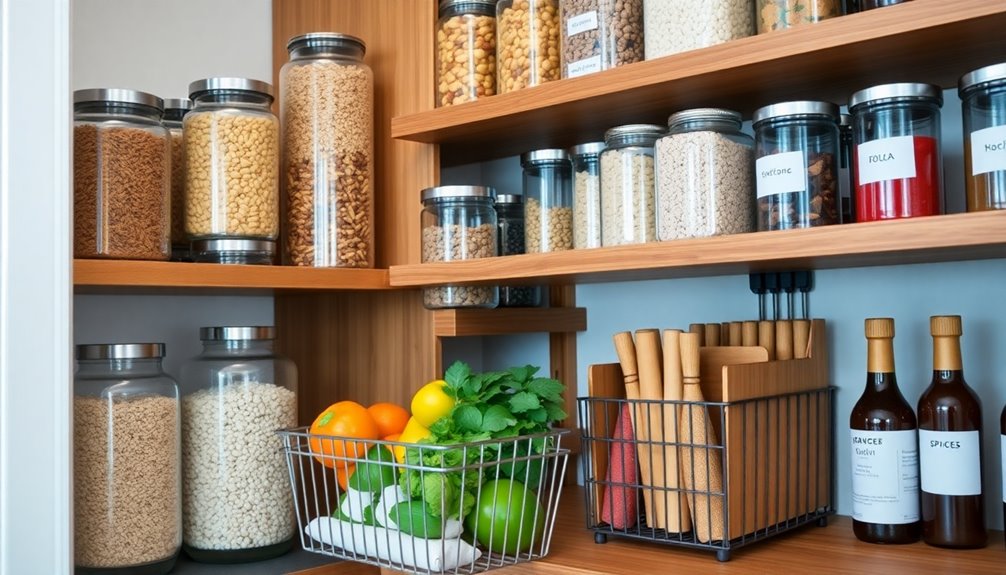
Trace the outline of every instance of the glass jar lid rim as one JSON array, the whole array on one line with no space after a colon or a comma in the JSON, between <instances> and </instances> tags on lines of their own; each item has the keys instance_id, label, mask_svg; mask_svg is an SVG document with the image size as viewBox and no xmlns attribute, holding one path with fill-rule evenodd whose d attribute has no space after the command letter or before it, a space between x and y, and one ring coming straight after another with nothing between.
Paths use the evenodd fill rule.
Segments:
<instances>
[{"instance_id":1,"label":"glass jar lid rim","mask_svg":"<svg viewBox=\"0 0 1006 575\"><path fill-rule=\"evenodd\" d=\"M187 98L169 98L164 100L164 110L190 110L192 107L192 101Z\"/></svg>"},{"instance_id":2,"label":"glass jar lid rim","mask_svg":"<svg viewBox=\"0 0 1006 575\"><path fill-rule=\"evenodd\" d=\"M495 0L440 0L438 9L441 11L459 5L469 4L487 8L495 8L497 1Z\"/></svg>"},{"instance_id":3,"label":"glass jar lid rim","mask_svg":"<svg viewBox=\"0 0 1006 575\"><path fill-rule=\"evenodd\" d=\"M959 81L959 94L985 83L1006 80L1006 62L983 67L964 74Z\"/></svg>"},{"instance_id":4,"label":"glass jar lid rim","mask_svg":"<svg viewBox=\"0 0 1006 575\"><path fill-rule=\"evenodd\" d=\"M648 136L659 137L666 134L667 128L663 126L654 124L629 124L609 128L605 133L605 140L627 136Z\"/></svg>"},{"instance_id":5,"label":"glass jar lid rim","mask_svg":"<svg viewBox=\"0 0 1006 575\"><path fill-rule=\"evenodd\" d=\"M590 142L581 144L574 146L570 149L570 153L575 156L580 155L585 155L600 154L607 147L604 141L597 141L595 142Z\"/></svg>"},{"instance_id":6,"label":"glass jar lid rim","mask_svg":"<svg viewBox=\"0 0 1006 575\"><path fill-rule=\"evenodd\" d=\"M881 100L905 98L916 98L934 99L941 107L943 102L941 89L937 86L925 83L893 83L875 86L855 92L850 98L849 105L850 110L856 106Z\"/></svg>"},{"instance_id":7,"label":"glass jar lid rim","mask_svg":"<svg viewBox=\"0 0 1006 575\"><path fill-rule=\"evenodd\" d=\"M366 43L359 37L348 34L333 32L315 32L295 36L290 39L287 44L288 53L298 49L309 46L316 47L357 47L365 53L366 49Z\"/></svg>"},{"instance_id":8,"label":"glass jar lid rim","mask_svg":"<svg viewBox=\"0 0 1006 575\"><path fill-rule=\"evenodd\" d=\"M444 185L426 188L421 191L421 201L424 202L431 199L454 198L493 198L495 195L495 191L492 187L479 185Z\"/></svg>"},{"instance_id":9,"label":"glass jar lid rim","mask_svg":"<svg viewBox=\"0 0 1006 575\"><path fill-rule=\"evenodd\" d=\"M215 326L211 327L202 327L199 331L200 341L206 341L261 340L271 340L275 339L276 334L274 326Z\"/></svg>"},{"instance_id":10,"label":"glass jar lid rim","mask_svg":"<svg viewBox=\"0 0 1006 575\"><path fill-rule=\"evenodd\" d=\"M811 115L820 116L826 116L835 122L839 121L839 107L833 103L822 101L788 101L765 106L756 110L752 119L753 124L768 120L782 117Z\"/></svg>"},{"instance_id":11,"label":"glass jar lid rim","mask_svg":"<svg viewBox=\"0 0 1006 575\"><path fill-rule=\"evenodd\" d=\"M844 127L852 125L852 115L847 113L841 113L839 116L839 125Z\"/></svg>"},{"instance_id":12,"label":"glass jar lid rim","mask_svg":"<svg viewBox=\"0 0 1006 575\"><path fill-rule=\"evenodd\" d=\"M523 153L520 158L521 164L523 166L540 162L569 161L569 155L567 151L562 149L553 148L536 150Z\"/></svg>"},{"instance_id":13,"label":"glass jar lid rim","mask_svg":"<svg viewBox=\"0 0 1006 575\"><path fill-rule=\"evenodd\" d=\"M76 356L77 360L126 359L155 359L164 357L166 348L165 343L122 343L118 344L81 344L76 346Z\"/></svg>"},{"instance_id":14,"label":"glass jar lid rim","mask_svg":"<svg viewBox=\"0 0 1006 575\"><path fill-rule=\"evenodd\" d=\"M198 80L190 83L189 88L190 98L194 100L199 96L208 93L218 91L240 91L253 92L265 95L271 98L274 97L273 87L268 83L263 81L248 78L230 77L214 77Z\"/></svg>"},{"instance_id":15,"label":"glass jar lid rim","mask_svg":"<svg viewBox=\"0 0 1006 575\"><path fill-rule=\"evenodd\" d=\"M495 197L495 204L523 204L523 196L520 194L500 194Z\"/></svg>"},{"instance_id":16,"label":"glass jar lid rim","mask_svg":"<svg viewBox=\"0 0 1006 575\"><path fill-rule=\"evenodd\" d=\"M720 108L695 108L677 112L670 115L668 119L668 126L673 127L687 122L699 120L724 120L736 122L738 124L742 122L742 116L739 112L732 110Z\"/></svg>"},{"instance_id":17,"label":"glass jar lid rim","mask_svg":"<svg viewBox=\"0 0 1006 575\"><path fill-rule=\"evenodd\" d=\"M262 252L270 254L275 254L275 242L270 240L247 238L210 238L208 239L193 240L192 245L192 249L197 252Z\"/></svg>"},{"instance_id":18,"label":"glass jar lid rim","mask_svg":"<svg viewBox=\"0 0 1006 575\"><path fill-rule=\"evenodd\" d=\"M92 88L90 89L82 89L74 91L73 98L74 104L91 103L110 103L133 104L148 106L160 110L164 110L164 100L150 93L136 90L116 88Z\"/></svg>"}]
</instances>

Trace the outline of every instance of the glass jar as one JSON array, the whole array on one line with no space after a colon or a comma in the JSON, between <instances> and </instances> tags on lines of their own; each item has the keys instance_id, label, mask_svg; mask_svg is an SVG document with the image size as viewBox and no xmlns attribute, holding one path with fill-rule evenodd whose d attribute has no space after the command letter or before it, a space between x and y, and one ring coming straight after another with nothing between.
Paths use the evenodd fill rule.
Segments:
<instances>
[{"instance_id":1,"label":"glass jar","mask_svg":"<svg viewBox=\"0 0 1006 575\"><path fill-rule=\"evenodd\" d=\"M890 6L907 2L911 0L856 0L858 4L858 11L862 11Z\"/></svg>"},{"instance_id":2,"label":"glass jar","mask_svg":"<svg viewBox=\"0 0 1006 575\"><path fill-rule=\"evenodd\" d=\"M842 201L842 223L854 223L856 219L855 213L854 172L852 168L854 148L852 124L852 115L842 112L839 117L840 150L839 185Z\"/></svg>"},{"instance_id":3,"label":"glass jar","mask_svg":"<svg viewBox=\"0 0 1006 575\"><path fill-rule=\"evenodd\" d=\"M560 29L558 0L499 0L496 7L497 25L497 92L504 93L561 79L560 49Z\"/></svg>"},{"instance_id":4,"label":"glass jar","mask_svg":"<svg viewBox=\"0 0 1006 575\"><path fill-rule=\"evenodd\" d=\"M470 101L496 94L496 88L496 0L440 0L437 33L436 106L446 106Z\"/></svg>"},{"instance_id":5,"label":"glass jar","mask_svg":"<svg viewBox=\"0 0 1006 575\"><path fill-rule=\"evenodd\" d=\"M498 223L498 255L503 256L525 254L525 237L524 214L522 196L513 194L498 194L495 200L495 207ZM499 307L535 307L540 305L541 297L540 288L536 286L499 286Z\"/></svg>"},{"instance_id":6,"label":"glass jar","mask_svg":"<svg viewBox=\"0 0 1006 575\"><path fill-rule=\"evenodd\" d=\"M855 147L854 166L856 181L856 213L858 222L942 214L943 195L942 165L940 147L940 109L942 105L942 91L938 86L915 83L897 83L877 86L853 93L849 106L853 118Z\"/></svg>"},{"instance_id":7,"label":"glass jar","mask_svg":"<svg viewBox=\"0 0 1006 575\"><path fill-rule=\"evenodd\" d=\"M166 346L160 343L76 345L77 370L74 379L73 411L74 503L74 561L76 573L150 575L168 573L175 563L182 541L180 426L179 392L176 383L161 369Z\"/></svg>"},{"instance_id":8,"label":"glass jar","mask_svg":"<svg viewBox=\"0 0 1006 575\"><path fill-rule=\"evenodd\" d=\"M223 238L221 239L210 239L196 240L191 243L191 253L193 261L203 263L234 264L247 265L273 265L275 261L275 242L257 239Z\"/></svg>"},{"instance_id":9,"label":"glass jar","mask_svg":"<svg viewBox=\"0 0 1006 575\"><path fill-rule=\"evenodd\" d=\"M643 20L643 0L560 0L562 63L562 78L572 78L644 60Z\"/></svg>"},{"instance_id":10,"label":"glass jar","mask_svg":"<svg viewBox=\"0 0 1006 575\"><path fill-rule=\"evenodd\" d=\"M968 211L980 211L994 209L1006 209L1006 62L972 71L961 78L959 84L959 93L962 101L965 154L965 179Z\"/></svg>"},{"instance_id":11,"label":"glass jar","mask_svg":"<svg viewBox=\"0 0 1006 575\"><path fill-rule=\"evenodd\" d=\"M369 268L374 267L373 106L373 73L364 62L365 44L358 38L340 33L313 33L294 37L287 44L290 60L280 70L281 116L283 151L283 182L286 202L285 241L285 263L299 266Z\"/></svg>"},{"instance_id":12,"label":"glass jar","mask_svg":"<svg viewBox=\"0 0 1006 575\"><path fill-rule=\"evenodd\" d=\"M706 47L755 34L754 0L706 0L699 2L691 0L644 1L645 55L647 60Z\"/></svg>"},{"instance_id":13,"label":"glass jar","mask_svg":"<svg viewBox=\"0 0 1006 575\"><path fill-rule=\"evenodd\" d=\"M257 326L253 327L201 327L202 352L182 366L181 381L191 391L182 398L182 423L184 547L188 555L199 562L232 563L263 560L283 554L291 548L296 531L291 484L281 441L274 431L297 426L297 370L293 362L278 355L274 350L275 328Z\"/></svg>"},{"instance_id":14,"label":"glass jar","mask_svg":"<svg viewBox=\"0 0 1006 575\"><path fill-rule=\"evenodd\" d=\"M560 149L544 149L521 154L521 161L523 172L523 191L525 215L525 248L528 253L538 253L567 250L573 248L572 166L568 153Z\"/></svg>"},{"instance_id":15,"label":"glass jar","mask_svg":"<svg viewBox=\"0 0 1006 575\"><path fill-rule=\"evenodd\" d=\"M601 185L602 245L607 246L649 242L656 240L656 229L654 155L654 143L667 131L662 125L632 124L609 129L605 134L605 149L600 158L601 170Z\"/></svg>"},{"instance_id":16,"label":"glass jar","mask_svg":"<svg viewBox=\"0 0 1006 575\"><path fill-rule=\"evenodd\" d=\"M73 170L74 202L74 258L165 260L170 258L170 238L171 151L169 131L161 124L163 101L154 95L139 91L118 89L88 89L74 91Z\"/></svg>"},{"instance_id":17,"label":"glass jar","mask_svg":"<svg viewBox=\"0 0 1006 575\"><path fill-rule=\"evenodd\" d=\"M184 223L185 189L185 176L183 130L183 118L191 109L191 100L187 99L165 99L162 120L163 125L168 129L171 143L171 160L170 213L171 223L170 227L171 259L175 261L191 261L190 246L185 231Z\"/></svg>"},{"instance_id":18,"label":"glass jar","mask_svg":"<svg viewBox=\"0 0 1006 575\"><path fill-rule=\"evenodd\" d=\"M840 0L757 0L757 32L761 34L777 30L790 28L801 24L814 23L830 18L842 15Z\"/></svg>"},{"instance_id":19,"label":"glass jar","mask_svg":"<svg viewBox=\"0 0 1006 575\"><path fill-rule=\"evenodd\" d=\"M796 101L776 104L757 109L753 118L755 134L755 176L757 203L757 227L759 231L812 227L841 223L839 180L838 170L840 143L838 124L839 107L828 102Z\"/></svg>"},{"instance_id":20,"label":"glass jar","mask_svg":"<svg viewBox=\"0 0 1006 575\"><path fill-rule=\"evenodd\" d=\"M657 236L660 241L733 234L754 231L755 226L752 175L754 171L753 138L741 132L742 118L738 112L713 108L700 108L675 113L670 116L668 134L658 140L655 146L657 194Z\"/></svg>"},{"instance_id":21,"label":"glass jar","mask_svg":"<svg viewBox=\"0 0 1006 575\"><path fill-rule=\"evenodd\" d=\"M434 262L466 260L493 257L497 255L497 217L493 204L494 189L484 186L453 185L427 188L420 193L423 209L421 217L422 237L422 262ZM429 287L423 290L425 308L432 309L470 307L483 308L495 308L499 303L499 289L495 286L448 286Z\"/></svg>"},{"instance_id":22,"label":"glass jar","mask_svg":"<svg viewBox=\"0 0 1006 575\"><path fill-rule=\"evenodd\" d=\"M573 169L574 248L579 249L601 247L600 153L606 148L604 142L591 142L575 146L570 152Z\"/></svg>"},{"instance_id":23,"label":"glass jar","mask_svg":"<svg viewBox=\"0 0 1006 575\"><path fill-rule=\"evenodd\" d=\"M279 122L269 109L273 99L273 89L268 83L242 78L210 78L190 83L189 91L195 107L185 117L183 123L186 165L186 185L185 228L190 240L222 238L247 238L275 241L278 235L279 219L278 171L279 167Z\"/></svg>"}]
</instances>

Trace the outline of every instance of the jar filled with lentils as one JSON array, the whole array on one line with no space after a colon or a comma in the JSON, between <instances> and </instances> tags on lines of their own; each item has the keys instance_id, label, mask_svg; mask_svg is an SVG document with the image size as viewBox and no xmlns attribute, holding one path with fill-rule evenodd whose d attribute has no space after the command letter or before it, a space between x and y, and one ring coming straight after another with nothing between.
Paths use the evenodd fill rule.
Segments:
<instances>
[{"instance_id":1,"label":"jar filled with lentils","mask_svg":"<svg viewBox=\"0 0 1006 575\"><path fill-rule=\"evenodd\" d=\"M562 78L572 78L644 60L643 22L643 0L560 0L562 61Z\"/></svg>"},{"instance_id":2,"label":"jar filled with lentils","mask_svg":"<svg viewBox=\"0 0 1006 575\"><path fill-rule=\"evenodd\" d=\"M286 202L285 241L285 262L297 266L367 268L374 267L373 190L373 76L371 69L364 63L365 43L357 37L338 33L314 33L294 37L287 44L290 60L280 70L281 116L283 151L283 184Z\"/></svg>"},{"instance_id":3,"label":"jar filled with lentils","mask_svg":"<svg viewBox=\"0 0 1006 575\"><path fill-rule=\"evenodd\" d=\"M654 154L654 143L667 131L662 125L632 124L609 129L605 134L606 149L601 155L601 188L602 246L608 246L649 242L656 240L656 228Z\"/></svg>"},{"instance_id":4,"label":"jar filled with lentils","mask_svg":"<svg viewBox=\"0 0 1006 575\"><path fill-rule=\"evenodd\" d=\"M573 249L572 167L568 153L561 149L542 149L521 154L521 162L523 169L523 190L525 217L525 246L527 253L540 253Z\"/></svg>"},{"instance_id":5,"label":"jar filled with lentils","mask_svg":"<svg viewBox=\"0 0 1006 575\"><path fill-rule=\"evenodd\" d=\"M561 79L560 26L558 0L499 0L496 7L497 23L497 67L498 73L497 92L504 93Z\"/></svg>"},{"instance_id":6,"label":"jar filled with lentils","mask_svg":"<svg viewBox=\"0 0 1006 575\"><path fill-rule=\"evenodd\" d=\"M498 194L495 200L495 207L498 223L498 256L518 255L526 253L525 246L525 233L524 216L522 196L514 194ZM499 307L534 307L539 305L541 297L540 288L536 286L499 286Z\"/></svg>"},{"instance_id":7,"label":"jar filled with lentils","mask_svg":"<svg viewBox=\"0 0 1006 575\"><path fill-rule=\"evenodd\" d=\"M575 249L601 247L601 209L600 188L601 184L600 167L600 156L605 148L604 142L590 142L573 147L570 153L573 166L573 200L574 220L573 225Z\"/></svg>"},{"instance_id":8,"label":"jar filled with lentils","mask_svg":"<svg viewBox=\"0 0 1006 575\"><path fill-rule=\"evenodd\" d=\"M645 56L647 60L706 47L755 34L754 0L705 0L698 2L691 0L663 0L644 2Z\"/></svg>"},{"instance_id":9,"label":"jar filled with lentils","mask_svg":"<svg viewBox=\"0 0 1006 575\"><path fill-rule=\"evenodd\" d=\"M175 261L191 261L190 246L185 232L184 223L185 199L184 195L185 185L185 176L183 130L183 118L192 108L191 100L186 99L165 99L162 120L163 125L168 129L171 141L171 188L170 211L171 223L170 230L171 252L171 259Z\"/></svg>"},{"instance_id":10,"label":"jar filled with lentils","mask_svg":"<svg viewBox=\"0 0 1006 575\"><path fill-rule=\"evenodd\" d=\"M841 15L841 0L757 0L757 32L761 34L777 30L785 29L804 24L817 22Z\"/></svg>"},{"instance_id":11,"label":"jar filled with lentils","mask_svg":"<svg viewBox=\"0 0 1006 575\"><path fill-rule=\"evenodd\" d=\"M437 34L436 102L437 106L446 106L470 101L496 94L496 0L440 0Z\"/></svg>"},{"instance_id":12,"label":"jar filled with lentils","mask_svg":"<svg viewBox=\"0 0 1006 575\"><path fill-rule=\"evenodd\" d=\"M139 91L119 89L87 89L74 92L73 164L74 178L74 258L166 260L170 257L171 140L168 131L162 124L163 101L154 95Z\"/></svg>"}]
</instances>

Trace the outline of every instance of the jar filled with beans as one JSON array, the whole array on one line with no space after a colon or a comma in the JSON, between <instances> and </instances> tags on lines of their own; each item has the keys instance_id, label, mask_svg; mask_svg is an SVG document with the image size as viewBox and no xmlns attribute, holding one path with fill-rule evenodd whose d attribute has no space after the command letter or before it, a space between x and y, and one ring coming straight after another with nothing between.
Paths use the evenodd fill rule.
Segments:
<instances>
[{"instance_id":1,"label":"jar filled with beans","mask_svg":"<svg viewBox=\"0 0 1006 575\"><path fill-rule=\"evenodd\" d=\"M605 149L605 142L590 142L573 147L570 154L572 160L574 176L573 188L574 232L574 249L601 247L601 242L600 155Z\"/></svg>"},{"instance_id":2,"label":"jar filled with beans","mask_svg":"<svg viewBox=\"0 0 1006 575\"><path fill-rule=\"evenodd\" d=\"M644 60L643 19L643 0L560 0L562 59L562 78L571 78L616 67L621 65Z\"/></svg>"},{"instance_id":3,"label":"jar filled with beans","mask_svg":"<svg viewBox=\"0 0 1006 575\"><path fill-rule=\"evenodd\" d=\"M496 7L497 21L497 67L498 73L497 92L504 93L561 79L560 26L558 0L499 0Z\"/></svg>"},{"instance_id":4,"label":"jar filled with beans","mask_svg":"<svg viewBox=\"0 0 1006 575\"><path fill-rule=\"evenodd\" d=\"M634 124L610 128L605 135L606 150L601 154L601 184L602 246L608 246L648 242L656 240L655 180L654 167L654 143L667 131L662 125Z\"/></svg>"},{"instance_id":5,"label":"jar filled with beans","mask_svg":"<svg viewBox=\"0 0 1006 575\"><path fill-rule=\"evenodd\" d=\"M757 32L761 34L777 30L789 28L802 24L813 23L841 15L841 0L757 0Z\"/></svg>"},{"instance_id":6,"label":"jar filled with beans","mask_svg":"<svg viewBox=\"0 0 1006 575\"><path fill-rule=\"evenodd\" d=\"M437 36L436 106L446 106L470 101L496 94L496 0L440 0Z\"/></svg>"},{"instance_id":7,"label":"jar filled with beans","mask_svg":"<svg viewBox=\"0 0 1006 575\"><path fill-rule=\"evenodd\" d=\"M184 224L185 200L184 194L185 186L185 176L183 130L183 117L191 110L192 104L190 99L165 99L162 120L163 125L168 129L171 141L171 193L170 208L171 224L170 230L171 252L171 259L177 261L191 261L190 245L186 236Z\"/></svg>"},{"instance_id":8,"label":"jar filled with beans","mask_svg":"<svg viewBox=\"0 0 1006 575\"><path fill-rule=\"evenodd\" d=\"M513 194L498 194L495 200L495 207L498 223L498 256L518 255L526 253L525 246L525 233L524 216L522 196ZM540 305L541 295L541 289L536 286L499 286L499 307L534 307Z\"/></svg>"},{"instance_id":9,"label":"jar filled with beans","mask_svg":"<svg viewBox=\"0 0 1006 575\"><path fill-rule=\"evenodd\" d=\"M669 55L702 48L753 35L755 31L754 0L705 0L698 2L691 0L644 1L645 57L649 60Z\"/></svg>"},{"instance_id":10,"label":"jar filled with beans","mask_svg":"<svg viewBox=\"0 0 1006 575\"><path fill-rule=\"evenodd\" d=\"M573 249L572 169L572 165L568 153L561 149L542 149L522 154L524 207L525 213L525 246L527 253L539 253Z\"/></svg>"}]
</instances>

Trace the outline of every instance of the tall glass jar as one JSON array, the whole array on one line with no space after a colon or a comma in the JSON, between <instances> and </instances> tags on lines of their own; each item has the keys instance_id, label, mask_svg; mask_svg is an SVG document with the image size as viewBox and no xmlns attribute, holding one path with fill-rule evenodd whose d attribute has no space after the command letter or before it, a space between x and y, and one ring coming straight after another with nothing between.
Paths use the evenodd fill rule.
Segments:
<instances>
[{"instance_id":1,"label":"tall glass jar","mask_svg":"<svg viewBox=\"0 0 1006 575\"><path fill-rule=\"evenodd\" d=\"M652 1L644 2L645 56L647 60L706 47L755 34L754 0L705 0L699 3L692 0L670 0Z\"/></svg>"},{"instance_id":2,"label":"tall glass jar","mask_svg":"<svg viewBox=\"0 0 1006 575\"><path fill-rule=\"evenodd\" d=\"M839 117L840 151L839 180L839 187L842 199L842 223L852 223L856 221L854 172L852 167L855 147L852 126L852 115L842 112Z\"/></svg>"},{"instance_id":3,"label":"tall glass jar","mask_svg":"<svg viewBox=\"0 0 1006 575\"><path fill-rule=\"evenodd\" d=\"M562 78L576 77L644 60L643 0L560 0L562 61Z\"/></svg>"},{"instance_id":4,"label":"tall glass jar","mask_svg":"<svg viewBox=\"0 0 1006 575\"><path fill-rule=\"evenodd\" d=\"M475 100L496 94L496 0L440 0L437 32L436 106L446 106Z\"/></svg>"},{"instance_id":5,"label":"tall glass jar","mask_svg":"<svg viewBox=\"0 0 1006 575\"><path fill-rule=\"evenodd\" d=\"M465 260L493 257L497 256L497 218L493 203L494 189L484 186L451 185L426 188L421 193L423 208L421 217L422 237L422 262L435 262ZM447 286L424 288L424 306L429 309L472 307L483 308L495 308L499 303L499 289L495 286Z\"/></svg>"},{"instance_id":6,"label":"tall glass jar","mask_svg":"<svg viewBox=\"0 0 1006 575\"><path fill-rule=\"evenodd\" d=\"M812 227L841 223L841 214L838 166L839 162L840 140L838 125L838 106L827 102L807 101L797 101L776 104L757 109L753 118L755 133L755 172L757 204L757 225L759 231Z\"/></svg>"},{"instance_id":7,"label":"tall glass jar","mask_svg":"<svg viewBox=\"0 0 1006 575\"><path fill-rule=\"evenodd\" d=\"M525 232L523 203L521 195L509 194L498 194L495 199L495 207L498 223L498 255L503 256L525 254ZM534 307L540 305L541 291L538 286L499 286L499 307Z\"/></svg>"},{"instance_id":8,"label":"tall glass jar","mask_svg":"<svg viewBox=\"0 0 1006 575\"><path fill-rule=\"evenodd\" d=\"M521 154L521 161L523 172L523 189L525 216L525 246L527 253L538 253L567 250L573 248L572 171L572 166L568 152L560 149L543 149Z\"/></svg>"},{"instance_id":9,"label":"tall glass jar","mask_svg":"<svg viewBox=\"0 0 1006 575\"><path fill-rule=\"evenodd\" d=\"M608 246L648 242L656 239L655 204L654 143L667 131L662 125L632 124L609 129L605 134L605 149L601 156L601 186L602 246Z\"/></svg>"},{"instance_id":10,"label":"tall glass jar","mask_svg":"<svg viewBox=\"0 0 1006 575\"><path fill-rule=\"evenodd\" d=\"M313 33L294 37L287 44L290 60L280 70L281 118L283 149L283 182L286 203L285 240L286 263L300 266L370 268L374 267L373 104L373 73L364 62L365 44L360 38L338 33Z\"/></svg>"},{"instance_id":11,"label":"tall glass jar","mask_svg":"<svg viewBox=\"0 0 1006 575\"><path fill-rule=\"evenodd\" d=\"M980 211L994 209L1006 209L1006 62L972 71L961 78L959 84L959 93L962 101L965 154L965 178L968 211Z\"/></svg>"},{"instance_id":12,"label":"tall glass jar","mask_svg":"<svg viewBox=\"0 0 1006 575\"><path fill-rule=\"evenodd\" d=\"M911 0L857 0L858 6L858 10L862 11L885 7L903 3L910 1Z\"/></svg>"},{"instance_id":13,"label":"tall glass jar","mask_svg":"<svg viewBox=\"0 0 1006 575\"><path fill-rule=\"evenodd\" d=\"M558 0L499 0L496 7L497 23L497 92L504 93L561 79L560 26Z\"/></svg>"},{"instance_id":14,"label":"tall glass jar","mask_svg":"<svg viewBox=\"0 0 1006 575\"><path fill-rule=\"evenodd\" d=\"M854 127L857 222L934 215L942 214L943 190L942 163L940 147L940 109L942 105L942 91L938 86L915 83L900 83L876 86L854 93L850 100L849 109L853 116Z\"/></svg>"},{"instance_id":15,"label":"tall glass jar","mask_svg":"<svg viewBox=\"0 0 1006 575\"><path fill-rule=\"evenodd\" d=\"M757 32L761 34L777 30L790 28L798 25L819 22L842 14L841 0L757 0Z\"/></svg>"},{"instance_id":16,"label":"tall glass jar","mask_svg":"<svg viewBox=\"0 0 1006 575\"><path fill-rule=\"evenodd\" d=\"M189 556L198 561L214 563L233 563L262 560L283 554L291 548L296 531L291 486L281 441L274 431L297 426L297 370L294 363L274 351L275 328L255 326L251 327L209 327L200 329L203 351L182 366L181 379L188 389L195 390L182 398L184 549Z\"/></svg>"},{"instance_id":17,"label":"tall glass jar","mask_svg":"<svg viewBox=\"0 0 1006 575\"><path fill-rule=\"evenodd\" d=\"M76 573L139 575L159 575L172 570L182 542L180 422L179 392L175 381L163 372L164 343L80 345L76 347L77 369L74 380L73 410L74 474L74 561Z\"/></svg>"},{"instance_id":18,"label":"tall glass jar","mask_svg":"<svg viewBox=\"0 0 1006 575\"><path fill-rule=\"evenodd\" d=\"M171 141L171 172L170 211L171 223L170 230L171 252L171 259L175 261L191 261L190 245L185 232L184 222L185 200L184 194L185 188L184 144L183 139L183 117L191 110L192 104L190 99L165 99L162 120L163 125L168 129Z\"/></svg>"},{"instance_id":19,"label":"tall glass jar","mask_svg":"<svg viewBox=\"0 0 1006 575\"><path fill-rule=\"evenodd\" d=\"M183 120L186 167L186 187L185 228L190 239L247 238L275 242L279 226L279 122L269 109L273 99L273 89L268 83L242 78L210 78L191 83L189 89L194 108Z\"/></svg>"},{"instance_id":20,"label":"tall glass jar","mask_svg":"<svg viewBox=\"0 0 1006 575\"><path fill-rule=\"evenodd\" d=\"M712 108L700 108L675 113L669 117L669 133L655 144L657 193L657 236L660 241L732 234L754 231L755 225L752 176L754 171L753 139L741 131L742 117L737 111Z\"/></svg>"},{"instance_id":21,"label":"tall glass jar","mask_svg":"<svg viewBox=\"0 0 1006 575\"><path fill-rule=\"evenodd\" d=\"M573 191L573 199L574 219L573 223L574 239L574 248L578 249L600 247L601 243L600 155L605 149L605 142L590 142L573 147L570 152L574 172Z\"/></svg>"},{"instance_id":22,"label":"tall glass jar","mask_svg":"<svg viewBox=\"0 0 1006 575\"><path fill-rule=\"evenodd\" d=\"M170 238L171 150L169 133L161 123L163 101L154 95L139 91L118 89L87 89L74 92L73 168L74 174L74 258L165 260L170 258Z\"/></svg>"}]
</instances>

